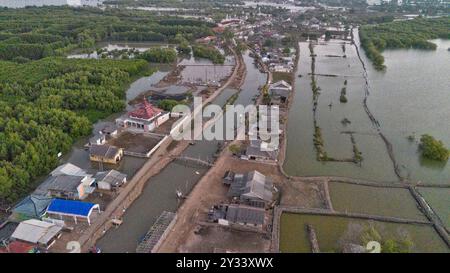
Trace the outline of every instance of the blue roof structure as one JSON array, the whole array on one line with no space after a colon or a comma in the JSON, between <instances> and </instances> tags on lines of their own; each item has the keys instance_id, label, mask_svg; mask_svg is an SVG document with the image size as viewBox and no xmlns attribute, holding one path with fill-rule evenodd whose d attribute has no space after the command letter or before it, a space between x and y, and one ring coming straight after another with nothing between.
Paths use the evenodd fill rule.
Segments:
<instances>
[{"instance_id":1,"label":"blue roof structure","mask_svg":"<svg viewBox=\"0 0 450 273\"><path fill-rule=\"evenodd\" d=\"M88 217L91 212L93 208L97 207L98 209L98 204L91 203L73 200L53 199L49 206L47 210L48 213L61 214L78 216L83 217Z\"/></svg>"}]
</instances>

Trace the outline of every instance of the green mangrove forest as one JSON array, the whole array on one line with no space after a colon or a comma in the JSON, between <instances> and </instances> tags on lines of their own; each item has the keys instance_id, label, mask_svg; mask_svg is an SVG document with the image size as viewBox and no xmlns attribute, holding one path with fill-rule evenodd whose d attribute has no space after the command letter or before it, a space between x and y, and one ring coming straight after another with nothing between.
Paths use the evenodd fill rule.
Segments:
<instances>
[{"instance_id":1,"label":"green mangrove forest","mask_svg":"<svg viewBox=\"0 0 450 273\"><path fill-rule=\"evenodd\" d=\"M74 50L94 50L97 42L114 40L174 42L175 37L185 43L212 33L210 24L196 20L154 16L143 12L127 10L100 10L89 8L44 7L20 9L0 9L0 203L11 203L34 188L33 182L56 167L58 163L58 154L68 152L76 140L91 133L92 123L113 113L123 110L125 106L125 91L129 84L137 78L154 72L148 62L171 62L177 57L174 49L157 49L148 51L140 58L126 60L100 59L70 59L65 56Z\"/></svg>"},{"instance_id":2,"label":"green mangrove forest","mask_svg":"<svg viewBox=\"0 0 450 273\"><path fill-rule=\"evenodd\" d=\"M450 16L447 17L435 18L432 19L418 18L411 20L390 22L373 25L367 25L361 26L359 32L361 44L365 51L367 56L373 63L374 67L378 70L382 70L386 68L384 64L384 58L381 52L385 49L411 48L427 50L435 50L437 45L427 40L439 38L450 39Z\"/></svg>"}]
</instances>

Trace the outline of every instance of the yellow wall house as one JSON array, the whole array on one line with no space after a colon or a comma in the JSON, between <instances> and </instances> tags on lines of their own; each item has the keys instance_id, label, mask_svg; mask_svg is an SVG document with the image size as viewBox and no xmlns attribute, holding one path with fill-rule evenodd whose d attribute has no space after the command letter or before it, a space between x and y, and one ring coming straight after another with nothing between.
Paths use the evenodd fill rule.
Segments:
<instances>
[{"instance_id":1,"label":"yellow wall house","mask_svg":"<svg viewBox=\"0 0 450 273\"><path fill-rule=\"evenodd\" d=\"M95 144L90 146L90 159L91 161L107 163L112 164L116 164L122 159L123 155L123 149L110 145L95 145Z\"/></svg>"}]
</instances>

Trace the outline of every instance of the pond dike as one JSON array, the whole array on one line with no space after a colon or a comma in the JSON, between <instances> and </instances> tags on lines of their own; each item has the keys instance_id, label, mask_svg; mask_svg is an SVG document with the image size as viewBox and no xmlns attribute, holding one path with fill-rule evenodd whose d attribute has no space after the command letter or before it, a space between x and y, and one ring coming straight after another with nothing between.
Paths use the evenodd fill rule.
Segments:
<instances>
[{"instance_id":1,"label":"pond dike","mask_svg":"<svg viewBox=\"0 0 450 273\"><path fill-rule=\"evenodd\" d=\"M338 216L356 219L372 220L395 223L433 226L437 233L450 249L449 231L445 226L442 221L416 189L416 187L425 187L450 188L450 184L438 184L409 181L402 177L399 166L394 155L392 145L381 131L381 127L378 121L371 112L366 103L370 93L366 66L361 57L359 49L355 42L352 29L351 33L352 43L356 50L358 58L362 65L364 73L365 87L365 96L363 102L363 106L374 127L385 144L390 158L394 166L395 175L400 179L397 181L373 181L361 179L356 179L348 177L328 176L292 176L286 173L283 167L286 153L287 145L286 137L288 132L286 127L286 133L280 137L280 151L278 159L278 168L281 174L287 179L292 182L313 183L321 183L323 187L322 199L327 209L304 208L300 207L275 206L273 216L272 241L271 248L273 252L279 252L280 221L282 212L306 214L313 215ZM328 186L329 182L342 183L385 188L401 188L408 189L415 200L421 211L426 217L428 221L401 218L357 213L335 211L333 208ZM296 47L297 53L293 75L295 79L300 53L299 43ZM313 233L312 235L313 227L309 233L311 245L315 247L311 251L318 251L319 245L315 246ZM287 107L288 113L293 101L296 92L292 92L289 98ZM291 84L294 91L296 80ZM288 114L285 118L287 125L288 119Z\"/></svg>"}]
</instances>

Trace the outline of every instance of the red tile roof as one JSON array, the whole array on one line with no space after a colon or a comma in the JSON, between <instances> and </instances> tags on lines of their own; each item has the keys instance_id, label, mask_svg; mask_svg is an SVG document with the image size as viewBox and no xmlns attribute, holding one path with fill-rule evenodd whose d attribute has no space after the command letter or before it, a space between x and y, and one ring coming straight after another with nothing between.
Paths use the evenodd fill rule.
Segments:
<instances>
[{"instance_id":1,"label":"red tile roof","mask_svg":"<svg viewBox=\"0 0 450 273\"><path fill-rule=\"evenodd\" d=\"M156 107L155 107L148 102L145 98L143 104L139 105L139 106L136 110L129 112L129 116L134 118L145 119L147 120L152 118L156 116L160 113L162 112L162 110Z\"/></svg>"},{"instance_id":2,"label":"red tile roof","mask_svg":"<svg viewBox=\"0 0 450 273\"><path fill-rule=\"evenodd\" d=\"M36 247L33 245L28 243L17 241L13 241L8 244L8 247L0 248L0 253L29 253Z\"/></svg>"}]
</instances>

